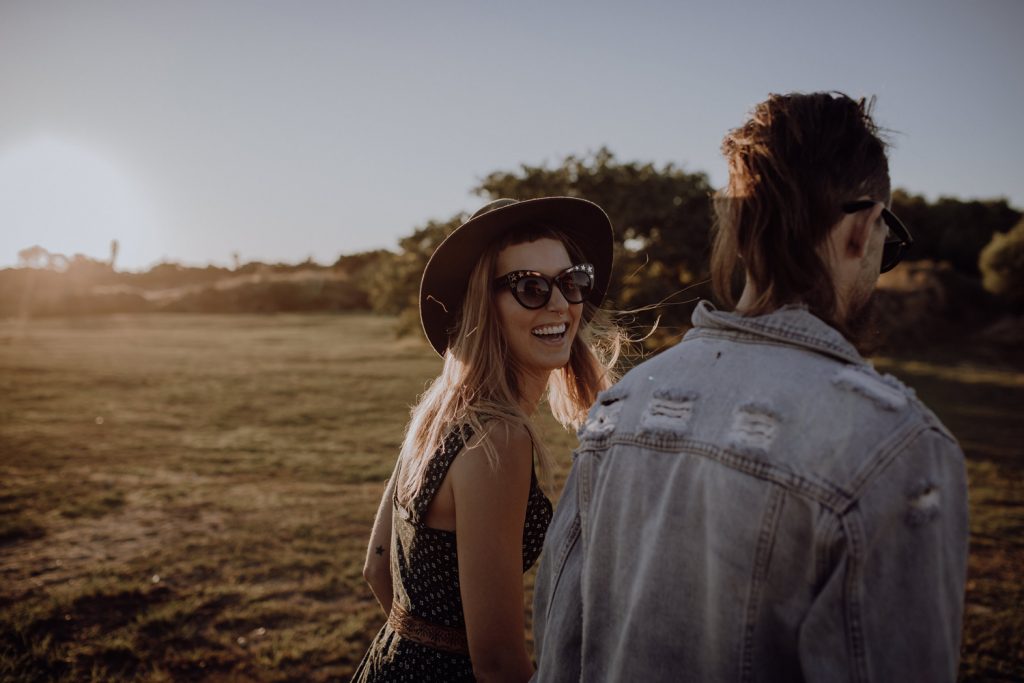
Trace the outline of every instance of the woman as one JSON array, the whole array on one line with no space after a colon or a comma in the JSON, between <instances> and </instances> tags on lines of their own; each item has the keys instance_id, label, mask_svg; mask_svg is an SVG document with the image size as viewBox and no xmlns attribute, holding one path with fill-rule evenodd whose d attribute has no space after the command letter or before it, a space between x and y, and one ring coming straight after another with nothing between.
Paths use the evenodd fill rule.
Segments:
<instances>
[{"instance_id":1,"label":"woman","mask_svg":"<svg viewBox=\"0 0 1024 683\"><path fill-rule=\"evenodd\" d=\"M595 204L576 198L553 197L522 201L500 199L485 206L451 234L435 251L423 272L419 311L427 339L444 360L443 370L414 407L395 470L383 496L370 539L364 575L388 617L357 670L353 681L397 681L528 680L533 670L525 645L522 575L538 557L552 510L534 472L534 455L543 473L548 458L530 419L546 388L552 412L565 426L579 426L598 392L611 384L609 369L618 353L618 333L609 326L606 363L595 350L593 320L607 288L612 258L612 229L606 214Z\"/></svg>"}]
</instances>

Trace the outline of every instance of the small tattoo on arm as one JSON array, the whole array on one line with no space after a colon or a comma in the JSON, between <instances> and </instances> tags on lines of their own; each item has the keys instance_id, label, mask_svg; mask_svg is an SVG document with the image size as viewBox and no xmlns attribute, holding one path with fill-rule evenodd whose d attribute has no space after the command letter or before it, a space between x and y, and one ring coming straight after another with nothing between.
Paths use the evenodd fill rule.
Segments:
<instances>
[{"instance_id":1,"label":"small tattoo on arm","mask_svg":"<svg viewBox=\"0 0 1024 683\"><path fill-rule=\"evenodd\" d=\"M382 555L384 552L384 548L382 545L378 545L375 550L377 555Z\"/></svg>"}]
</instances>

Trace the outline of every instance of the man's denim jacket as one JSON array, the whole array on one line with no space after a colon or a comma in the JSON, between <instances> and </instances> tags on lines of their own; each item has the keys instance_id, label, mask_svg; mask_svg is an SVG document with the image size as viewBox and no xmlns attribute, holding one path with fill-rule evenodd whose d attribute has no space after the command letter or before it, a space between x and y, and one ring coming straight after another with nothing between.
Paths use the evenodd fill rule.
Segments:
<instances>
[{"instance_id":1,"label":"man's denim jacket","mask_svg":"<svg viewBox=\"0 0 1024 683\"><path fill-rule=\"evenodd\" d=\"M702 302L693 313L694 327L677 346L638 366L598 398L581 430L573 467L547 536L535 589L534 626L538 681L954 681L958 663L967 551L967 492L964 457L953 437L911 391L890 376L880 376L839 333L802 307L790 306L759 318L719 312Z\"/></svg>"}]
</instances>

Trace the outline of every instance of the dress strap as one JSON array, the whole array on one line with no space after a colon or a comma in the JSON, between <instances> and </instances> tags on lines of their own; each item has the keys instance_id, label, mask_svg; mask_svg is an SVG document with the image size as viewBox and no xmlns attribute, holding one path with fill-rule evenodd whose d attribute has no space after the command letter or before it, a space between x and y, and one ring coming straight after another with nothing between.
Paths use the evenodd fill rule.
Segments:
<instances>
[{"instance_id":1,"label":"dress strap","mask_svg":"<svg viewBox=\"0 0 1024 683\"><path fill-rule=\"evenodd\" d=\"M412 513L416 522L421 520L445 477L454 459L473 435L470 425L455 426L431 457L426 470L421 488L412 502Z\"/></svg>"}]
</instances>

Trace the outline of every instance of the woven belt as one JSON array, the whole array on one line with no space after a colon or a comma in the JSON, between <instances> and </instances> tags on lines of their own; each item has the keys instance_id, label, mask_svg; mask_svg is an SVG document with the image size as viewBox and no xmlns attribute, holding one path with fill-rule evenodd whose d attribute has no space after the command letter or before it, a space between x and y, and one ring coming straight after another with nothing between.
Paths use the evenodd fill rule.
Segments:
<instances>
[{"instance_id":1,"label":"woven belt","mask_svg":"<svg viewBox=\"0 0 1024 683\"><path fill-rule=\"evenodd\" d=\"M394 601L387 622L396 633L402 637L417 643L442 651L469 656L467 637L463 629L438 625L411 614L396 601Z\"/></svg>"}]
</instances>

